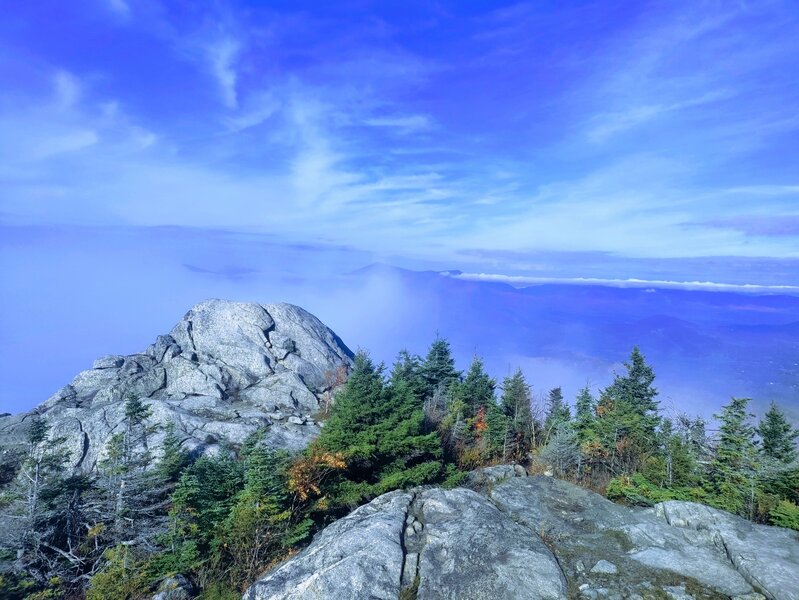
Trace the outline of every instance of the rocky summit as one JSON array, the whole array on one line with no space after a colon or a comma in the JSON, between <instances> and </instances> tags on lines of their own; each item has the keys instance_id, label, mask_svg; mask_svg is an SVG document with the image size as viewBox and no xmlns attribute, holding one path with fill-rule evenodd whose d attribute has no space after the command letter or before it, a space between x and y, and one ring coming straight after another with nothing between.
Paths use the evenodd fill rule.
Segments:
<instances>
[{"instance_id":1,"label":"rocky summit","mask_svg":"<svg viewBox=\"0 0 799 600\"><path fill-rule=\"evenodd\" d=\"M303 448L320 432L315 417L321 405L330 400L336 386L344 382L354 356L337 335L304 309L288 304L260 304L212 300L195 305L167 335L162 335L142 353L125 356L106 356L95 361L93 368L83 372L31 413L0 417L0 440L6 450L23 441L30 417L37 413L51 425L53 437L65 437L72 465L90 471L102 456L107 443L123 422L125 399L131 394L146 400L152 412L150 419L155 425L172 421L186 448L200 452L214 449L222 438L237 444L258 428L266 427L265 444L294 451ZM156 451L164 432L159 430L150 439Z\"/></svg>"},{"instance_id":2,"label":"rocky summit","mask_svg":"<svg viewBox=\"0 0 799 600\"><path fill-rule=\"evenodd\" d=\"M521 467L500 466L473 473L468 487L452 489L430 488L392 492L379 497L323 530L308 548L265 575L246 592L243 600L359 600L363 599L480 600L576 598L706 600L729 598L740 600L799 600L799 535L791 530L753 524L736 516L695 503L671 501L644 510L619 506L597 494L555 478L526 475Z\"/></svg>"}]
</instances>

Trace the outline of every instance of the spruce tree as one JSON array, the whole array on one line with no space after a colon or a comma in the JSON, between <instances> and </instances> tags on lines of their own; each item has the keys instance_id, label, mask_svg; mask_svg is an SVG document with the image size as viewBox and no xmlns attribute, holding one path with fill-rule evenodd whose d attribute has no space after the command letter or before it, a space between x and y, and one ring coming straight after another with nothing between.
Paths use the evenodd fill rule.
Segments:
<instances>
[{"instance_id":1,"label":"spruce tree","mask_svg":"<svg viewBox=\"0 0 799 600\"><path fill-rule=\"evenodd\" d=\"M16 546L19 566L32 574L39 583L44 583L52 576L61 575L61 558L51 552L53 543L59 543L55 538L59 537L59 523L53 520L53 505L48 501L56 495L69 475L64 470L68 456L63 446L64 439L51 436L51 426L41 416L34 416L26 435L26 455L22 463L19 475L11 487L5 512L12 517L7 523L11 531L5 532L5 537L12 539Z\"/></svg>"},{"instance_id":2,"label":"spruce tree","mask_svg":"<svg viewBox=\"0 0 799 600\"><path fill-rule=\"evenodd\" d=\"M500 403L508 423L508 447L503 454L503 458L509 455L514 455L518 458L530 450L534 425L531 412L531 394L530 389L520 368L513 375L505 378L502 386L503 390Z\"/></svg>"},{"instance_id":3,"label":"spruce tree","mask_svg":"<svg viewBox=\"0 0 799 600\"><path fill-rule=\"evenodd\" d=\"M588 441L592 436L592 432L596 417L596 402L592 395L587 385L579 391L575 404L575 419L574 428L578 438L578 441L582 444Z\"/></svg>"},{"instance_id":4,"label":"spruce tree","mask_svg":"<svg viewBox=\"0 0 799 600\"><path fill-rule=\"evenodd\" d=\"M560 477L564 477L579 465L580 457L580 452L578 440L573 427L570 423L561 421L557 426L555 430L550 437L547 443L541 451L540 457L551 464L556 475Z\"/></svg>"},{"instance_id":5,"label":"spruce tree","mask_svg":"<svg viewBox=\"0 0 799 600\"><path fill-rule=\"evenodd\" d=\"M483 362L479 357L475 356L466 375L461 383L456 386L454 395L463 402L468 416L474 416L480 407L486 408L490 405L496 403L495 395L496 381L485 372Z\"/></svg>"},{"instance_id":6,"label":"spruce tree","mask_svg":"<svg viewBox=\"0 0 799 600\"><path fill-rule=\"evenodd\" d=\"M425 385L425 396L430 397L439 389L446 390L460 378L460 373L456 369L449 342L443 338L437 337L432 344L421 366L420 373Z\"/></svg>"},{"instance_id":7,"label":"spruce tree","mask_svg":"<svg viewBox=\"0 0 799 600\"><path fill-rule=\"evenodd\" d=\"M754 441L755 428L748 423L753 415L748 413L749 398L733 398L729 404L723 407L721 414L715 416L720 420L720 435L714 458L710 466L709 474L714 496L712 500L713 504L727 511L752 518L754 504L756 479L758 465L756 461L757 450Z\"/></svg>"},{"instance_id":8,"label":"spruce tree","mask_svg":"<svg viewBox=\"0 0 799 600\"><path fill-rule=\"evenodd\" d=\"M796 445L796 439L799 435L799 430L794 429L783 413L773 401L769 409L761 420L758 427L757 432L761 439L761 445L763 453L770 458L785 463L792 463L797 458Z\"/></svg>"},{"instance_id":9,"label":"spruce tree","mask_svg":"<svg viewBox=\"0 0 799 600\"><path fill-rule=\"evenodd\" d=\"M383 366L375 366L366 353L358 353L349 380L337 395L330 417L316 442L317 447L331 453L342 453L347 467L332 480L329 491L334 502L340 505L355 506L363 500L396 488L422 484L435 480L442 472L441 449L438 433L425 433L423 409L407 382L401 381L387 385L383 379Z\"/></svg>"},{"instance_id":10,"label":"spruce tree","mask_svg":"<svg viewBox=\"0 0 799 600\"><path fill-rule=\"evenodd\" d=\"M630 408L642 418L642 425L647 433L654 439L654 434L659 422L659 403L657 399L658 391L653 385L655 374L651 366L647 364L645 358L636 345L632 351L629 361L624 363L627 372L623 375L617 375L612 383L604 392L615 402L623 402L628 404Z\"/></svg>"},{"instance_id":11,"label":"spruce tree","mask_svg":"<svg viewBox=\"0 0 799 600\"><path fill-rule=\"evenodd\" d=\"M394 363L390 377L392 384L396 384L403 382L408 385L414 394L421 399L424 399L424 395L427 389L427 385L422 374L422 362L419 356L410 354L408 351L403 349L399 353Z\"/></svg>"},{"instance_id":12,"label":"spruce tree","mask_svg":"<svg viewBox=\"0 0 799 600\"><path fill-rule=\"evenodd\" d=\"M162 455L157 465L159 472L167 482L176 482L184 468L189 464L189 455L182 447L181 441L175 430L175 425L173 421L169 421L164 428L165 433L162 445Z\"/></svg>"},{"instance_id":13,"label":"spruce tree","mask_svg":"<svg viewBox=\"0 0 799 600\"><path fill-rule=\"evenodd\" d=\"M569 406L565 403L561 388L557 387L550 390L547 401L547 413L544 426L545 438L545 445L561 424L568 423L571 419L571 414Z\"/></svg>"}]
</instances>

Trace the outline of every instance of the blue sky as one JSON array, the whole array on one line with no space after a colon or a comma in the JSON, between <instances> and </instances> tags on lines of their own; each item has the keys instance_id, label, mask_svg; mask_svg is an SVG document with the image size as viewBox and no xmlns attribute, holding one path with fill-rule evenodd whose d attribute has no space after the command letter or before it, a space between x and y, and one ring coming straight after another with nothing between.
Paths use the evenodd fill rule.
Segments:
<instances>
[{"instance_id":1,"label":"blue sky","mask_svg":"<svg viewBox=\"0 0 799 600\"><path fill-rule=\"evenodd\" d=\"M31 357L56 320L70 319L70 331L99 319L102 305L135 310L180 283L162 319L173 322L197 294L295 297L295 288L378 260L412 268L461 269L481 278L644 279L772 286L799 285L799 13L793 0L630 2L163 2L151 0L17 1L7 5L0 26L0 205L3 359L11 359L34 321L42 330L29 338ZM101 318L95 337L108 328Z\"/></svg>"}]
</instances>

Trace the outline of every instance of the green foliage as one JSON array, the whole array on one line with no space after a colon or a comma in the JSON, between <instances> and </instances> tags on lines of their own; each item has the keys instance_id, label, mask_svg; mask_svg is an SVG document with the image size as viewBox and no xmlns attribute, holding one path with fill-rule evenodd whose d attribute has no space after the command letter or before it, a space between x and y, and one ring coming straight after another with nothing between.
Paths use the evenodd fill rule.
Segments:
<instances>
[{"instance_id":1,"label":"green foliage","mask_svg":"<svg viewBox=\"0 0 799 600\"><path fill-rule=\"evenodd\" d=\"M646 435L653 435L659 422L659 403L656 398L658 394L657 389L653 385L655 374L651 366L646 363L645 358L637 346L632 349L630 359L624 363L626 370L625 374L616 376L613 382L603 393L611 402L625 406L627 410L638 416L641 421L635 425Z\"/></svg>"},{"instance_id":2,"label":"green foliage","mask_svg":"<svg viewBox=\"0 0 799 600\"><path fill-rule=\"evenodd\" d=\"M244 466L229 455L204 456L184 471L172 496L172 508L170 512L171 534L170 546L178 548L187 542L197 548L201 554L207 554L214 544L214 533L227 518L235 502L236 495L244 487Z\"/></svg>"},{"instance_id":3,"label":"green foliage","mask_svg":"<svg viewBox=\"0 0 799 600\"><path fill-rule=\"evenodd\" d=\"M432 344L420 368L420 374L424 384L424 397L431 397L440 388L446 390L454 383L460 379L460 373L455 368L455 362L452 356L449 341L439 337Z\"/></svg>"},{"instance_id":4,"label":"green foliage","mask_svg":"<svg viewBox=\"0 0 799 600\"><path fill-rule=\"evenodd\" d=\"M229 584L222 582L214 582L209 584L198 597L197 600L240 600L242 593Z\"/></svg>"},{"instance_id":5,"label":"green foliage","mask_svg":"<svg viewBox=\"0 0 799 600\"><path fill-rule=\"evenodd\" d=\"M631 476L624 476L611 479L606 490L606 496L610 499L632 505L651 506L660 502L671 500L679 500L697 502L706 502L707 495L701 487L673 487L667 488L659 486L651 482L642 473L637 473Z\"/></svg>"},{"instance_id":6,"label":"green foliage","mask_svg":"<svg viewBox=\"0 0 799 600\"><path fill-rule=\"evenodd\" d=\"M578 439L581 444L592 438L593 428L596 418L596 402L591 393L589 388L586 386L579 391L575 404L575 421L574 426Z\"/></svg>"},{"instance_id":7,"label":"green foliage","mask_svg":"<svg viewBox=\"0 0 799 600\"><path fill-rule=\"evenodd\" d=\"M721 422L719 443L709 471L710 484L712 495L709 502L717 507L742 516L753 517L756 484L757 462L757 452L754 442L754 429L748 422L752 416L747 412L749 399L745 398L733 398L717 417Z\"/></svg>"},{"instance_id":8,"label":"green foliage","mask_svg":"<svg viewBox=\"0 0 799 600\"><path fill-rule=\"evenodd\" d=\"M641 471L646 478L661 487L693 487L699 484L699 471L697 462L689 444L682 436L674 432L671 420L664 419L657 434L657 451L648 457L644 462Z\"/></svg>"},{"instance_id":9,"label":"green foliage","mask_svg":"<svg viewBox=\"0 0 799 600\"><path fill-rule=\"evenodd\" d=\"M773 401L758 427L757 432L761 438L763 453L768 457L786 463L790 463L797 459L796 440L799 435L799 431L793 427L780 409Z\"/></svg>"},{"instance_id":10,"label":"green foliage","mask_svg":"<svg viewBox=\"0 0 799 600\"><path fill-rule=\"evenodd\" d=\"M565 403L561 388L557 387L549 391L547 402L547 413L544 428L547 438L553 435L560 425L569 423L571 419L571 414L569 406Z\"/></svg>"},{"instance_id":11,"label":"green foliage","mask_svg":"<svg viewBox=\"0 0 799 600\"><path fill-rule=\"evenodd\" d=\"M163 452L162 456L157 466L159 472L167 481L176 482L179 478L181 473L188 465L190 461L188 453L182 448L182 444L180 439L176 433L174 422L169 421L164 428L165 434L164 439L162 444Z\"/></svg>"},{"instance_id":12,"label":"green foliage","mask_svg":"<svg viewBox=\"0 0 799 600\"><path fill-rule=\"evenodd\" d=\"M771 524L796 530L799 530L799 506L788 500L783 500L769 513Z\"/></svg>"},{"instance_id":13,"label":"green foliage","mask_svg":"<svg viewBox=\"0 0 799 600\"><path fill-rule=\"evenodd\" d=\"M453 393L455 398L462 401L465 408L467 417L471 417L475 415L480 407L486 408L495 404L495 394L496 382L485 371L483 361L478 357L474 357L467 373L465 377L461 383L456 385Z\"/></svg>"},{"instance_id":14,"label":"green foliage","mask_svg":"<svg viewBox=\"0 0 799 600\"><path fill-rule=\"evenodd\" d=\"M245 441L237 458L225 451L214 457L203 457L184 471L172 496L169 532L161 541L168 549L152 561L153 569L162 574L173 572L195 572L200 580L219 584L216 589L223 590L252 580L269 563L285 555L288 550L308 536L312 522L294 509L293 498L289 491L288 471L293 459L287 452L268 449L263 443L263 431L257 431Z\"/></svg>"},{"instance_id":15,"label":"green foliage","mask_svg":"<svg viewBox=\"0 0 799 600\"><path fill-rule=\"evenodd\" d=\"M259 574L294 551L319 528L351 508L387 491L433 483L449 488L463 484L470 469L500 462L520 461L537 452L558 474L598 488L607 486L607 497L629 504L648 505L672 499L704 502L751 518L799 529L799 471L794 446L797 433L774 404L755 430L749 423L746 399L735 399L720 413L721 429L716 446L709 440L703 419L681 415L674 422L660 418L654 371L635 347L625 368L595 400L586 386L576 397L574 420L559 387L549 393L544 425L535 420L530 388L520 369L503 380L500 401L495 396L496 384L476 357L464 377L456 368L448 342L438 337L423 360L405 351L400 352L389 376L364 353L357 355L353 372L325 413L329 417L319 437L307 450L295 456L266 447L263 430L251 435L240 447L222 443L218 453L191 462L172 423L154 424L149 406L136 396L126 397L124 424L111 439L96 474L65 473L63 448L43 419L32 419L25 452L0 478L10 483L0 498L0 506L29 526L20 544L35 580L20 573L0 575L0 596L14 600L80 596L82 582L92 574L86 599L130 600L147 596L159 579L182 572L200 587L200 600L233 600ZM153 465L148 440L162 426L164 434L161 457ZM62 560L56 549L75 554L73 564ZM403 597L415 597L416 585L402 590ZM760 452L753 441L756 430L763 442ZM0 558L15 559L16 547ZM12 478L18 466L24 477Z\"/></svg>"},{"instance_id":16,"label":"green foliage","mask_svg":"<svg viewBox=\"0 0 799 600\"><path fill-rule=\"evenodd\" d=\"M91 578L86 595L86 600L135 600L144 596L148 590L151 582L144 566L144 562L133 550L126 546L117 546L106 551L104 555L106 562L105 567Z\"/></svg>"},{"instance_id":17,"label":"green foliage","mask_svg":"<svg viewBox=\"0 0 799 600\"><path fill-rule=\"evenodd\" d=\"M401 383L406 384L417 397L423 398L427 390L427 383L423 375L421 358L416 355L412 355L406 350L402 350L398 355L391 372L390 379L391 383L395 385Z\"/></svg>"},{"instance_id":18,"label":"green foliage","mask_svg":"<svg viewBox=\"0 0 799 600\"><path fill-rule=\"evenodd\" d=\"M577 398L575 428L584 459L581 463L581 472L590 474L596 485L601 485L603 476L607 478L629 475L641 469L648 459L659 451L659 439L656 433L660 421L656 389L652 386L656 375L636 346L632 351L629 361L625 363L626 373L616 375L611 385L604 389L596 403L587 388L581 390Z\"/></svg>"},{"instance_id":19,"label":"green foliage","mask_svg":"<svg viewBox=\"0 0 799 600\"><path fill-rule=\"evenodd\" d=\"M503 453L503 458L513 458L519 461L530 451L535 428L531 411L531 393L530 388L525 379L521 369L517 369L513 375L505 378L502 385L503 391L500 403L507 420L508 431L506 452Z\"/></svg>"},{"instance_id":20,"label":"green foliage","mask_svg":"<svg viewBox=\"0 0 799 600\"><path fill-rule=\"evenodd\" d=\"M7 600L22 600L27 598L37 590L37 585L35 581L25 573L11 572L0 574L0 597Z\"/></svg>"},{"instance_id":21,"label":"green foliage","mask_svg":"<svg viewBox=\"0 0 799 600\"><path fill-rule=\"evenodd\" d=\"M658 392L653 386L655 375L651 366L647 364L645 358L636 345L632 351L629 361L624 363L627 372L623 375L617 375L608 390L608 394L615 399L627 399L641 415L650 415L659 411L659 403L656 399Z\"/></svg>"},{"instance_id":22,"label":"green foliage","mask_svg":"<svg viewBox=\"0 0 799 600\"><path fill-rule=\"evenodd\" d=\"M580 449L578 439L576 433L571 425L567 422L560 422L555 431L550 437L546 445L540 452L540 457L549 462L552 466L556 475L561 477L565 476L576 468L580 460Z\"/></svg>"},{"instance_id":23,"label":"green foliage","mask_svg":"<svg viewBox=\"0 0 799 600\"><path fill-rule=\"evenodd\" d=\"M354 369L347 383L337 396L330 417L317 442L320 448L331 453L342 453L348 466L328 483L329 496L334 505L353 506L373 496L398 487L417 485L437 480L443 472L442 453L438 436L435 432L425 433L421 399L414 394L410 384L400 379L387 385L383 379L383 368L375 366L367 355L360 353L356 357Z\"/></svg>"}]
</instances>

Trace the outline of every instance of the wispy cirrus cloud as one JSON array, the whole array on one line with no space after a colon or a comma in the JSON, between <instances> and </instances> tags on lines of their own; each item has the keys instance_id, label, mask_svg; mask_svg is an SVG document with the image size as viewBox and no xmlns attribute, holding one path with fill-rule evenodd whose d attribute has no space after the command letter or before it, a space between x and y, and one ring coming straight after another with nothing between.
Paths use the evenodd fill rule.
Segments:
<instances>
[{"instance_id":1,"label":"wispy cirrus cloud","mask_svg":"<svg viewBox=\"0 0 799 600\"><path fill-rule=\"evenodd\" d=\"M444 10L419 9L399 20L379 11L354 14L336 6L305 12L228 3L175 7L152 3L107 26L143 50L141 54L98 55L80 47L81 61L41 46L37 65L22 80L9 78L25 61L6 58L0 76L15 83L0 93L0 123L6 140L23 140L0 147L9 190L2 209L16 220L104 221L149 226L181 224L203 227L214 225L350 243L385 254L400 252L450 265L464 248L522 252L590 252L632 258L796 256L787 227L759 221L745 229L746 207L756 196L765 213L791 215L788 175L795 166L787 133L794 127L797 86L771 75L783 71L799 25L785 2L730 7L682 2L669 7L635 6L617 13L596 5L553 9L527 2L488 11L450 6ZM76 24L92 17L90 8L75 7ZM16 38L7 29L12 47L34 42ZM62 46L80 35L66 30Z\"/></svg>"},{"instance_id":2,"label":"wispy cirrus cloud","mask_svg":"<svg viewBox=\"0 0 799 600\"><path fill-rule=\"evenodd\" d=\"M238 79L235 63L240 51L240 45L238 41L229 37L224 37L208 45L205 49L207 56L210 70L218 84L223 103L227 108L234 109L238 107L238 96L236 87Z\"/></svg>"}]
</instances>

